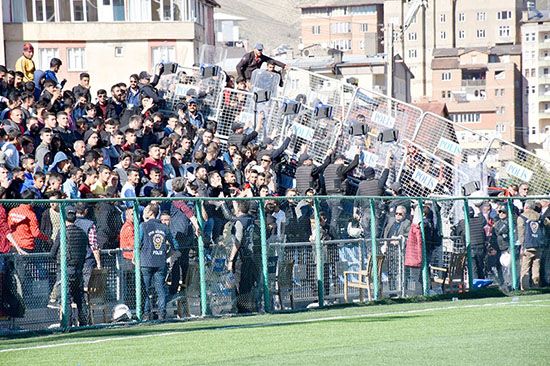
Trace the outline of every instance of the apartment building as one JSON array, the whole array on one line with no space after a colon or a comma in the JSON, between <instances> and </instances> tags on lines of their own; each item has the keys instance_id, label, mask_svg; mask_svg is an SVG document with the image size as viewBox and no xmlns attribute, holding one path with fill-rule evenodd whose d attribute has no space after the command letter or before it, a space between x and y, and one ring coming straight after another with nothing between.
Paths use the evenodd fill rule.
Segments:
<instances>
[{"instance_id":1,"label":"apartment building","mask_svg":"<svg viewBox=\"0 0 550 366\"><path fill-rule=\"evenodd\" d=\"M498 137L511 142L517 143L521 141L521 105L521 72L519 68L521 55L521 47L517 45L504 45L502 46L436 49L433 53L433 59L430 67L432 71L432 100L442 101L446 103L450 119L489 138ZM465 145L475 149L478 141L463 141Z\"/></svg>"},{"instance_id":2,"label":"apartment building","mask_svg":"<svg viewBox=\"0 0 550 366\"><path fill-rule=\"evenodd\" d=\"M213 9L219 5L213 0L12 0L2 0L3 27L0 37L0 41L4 46L3 54L7 67L12 68L21 54L23 42L31 42L35 49L34 59L37 69L49 70L49 60L55 56L63 61L60 76L68 80L68 85L76 85L80 73L86 71L92 74L92 89L109 88L114 81L127 80L130 74L146 70L151 71L158 62L175 62L189 66L199 61L199 51L202 44L215 44Z\"/></svg>"},{"instance_id":3,"label":"apartment building","mask_svg":"<svg viewBox=\"0 0 550 366\"><path fill-rule=\"evenodd\" d=\"M384 24L393 23L395 28L394 45L394 51L402 57L414 76L411 87L411 92L413 100L433 95L431 61L435 57L434 50L439 49L475 47L491 47L497 45L519 44L521 40L519 26L522 11L526 5L523 0L486 0L481 2L473 0L453 0L447 1L425 0L386 0L384 4ZM427 2L427 7L421 4Z\"/></svg>"},{"instance_id":4,"label":"apartment building","mask_svg":"<svg viewBox=\"0 0 550 366\"><path fill-rule=\"evenodd\" d=\"M523 59L523 76L524 80L523 91L523 141L526 146L533 150L540 152L546 151L546 156L550 148L550 12L525 12L521 27Z\"/></svg>"},{"instance_id":5,"label":"apartment building","mask_svg":"<svg viewBox=\"0 0 550 366\"><path fill-rule=\"evenodd\" d=\"M312 0L300 3L301 15L301 43L306 47L316 44L326 47L337 49L343 51L347 54L373 56L383 52L381 33L381 25L383 21L383 0Z\"/></svg>"}]
</instances>

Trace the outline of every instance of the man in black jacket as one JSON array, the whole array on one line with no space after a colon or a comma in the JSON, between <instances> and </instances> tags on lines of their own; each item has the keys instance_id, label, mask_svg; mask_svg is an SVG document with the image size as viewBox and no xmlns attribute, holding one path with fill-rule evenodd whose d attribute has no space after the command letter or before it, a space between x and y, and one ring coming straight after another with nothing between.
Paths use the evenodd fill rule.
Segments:
<instances>
[{"instance_id":1,"label":"man in black jacket","mask_svg":"<svg viewBox=\"0 0 550 366\"><path fill-rule=\"evenodd\" d=\"M287 65L263 54L264 47L262 43L257 43L254 48L254 50L244 55L239 63L236 68L237 73L239 78L243 78L249 83L254 70L260 69L263 63L266 62L273 61L274 64L282 68L287 68Z\"/></svg>"},{"instance_id":2,"label":"man in black jacket","mask_svg":"<svg viewBox=\"0 0 550 366\"><path fill-rule=\"evenodd\" d=\"M342 155L336 155L333 163L328 165L325 170L323 175L325 184L326 194L330 196L339 196L345 194L346 191L345 182L349 173L353 171L359 164L359 154L360 150L357 146L355 149L354 159L347 165L345 163L345 157ZM339 199L331 199L326 201L330 209L330 214L331 218L330 225L330 234L333 238L338 239L340 238L340 230L339 221L342 210L342 201Z\"/></svg>"},{"instance_id":3,"label":"man in black jacket","mask_svg":"<svg viewBox=\"0 0 550 366\"><path fill-rule=\"evenodd\" d=\"M67 257L67 269L69 296L69 300L76 304L78 312L78 318L79 326L88 325L88 315L86 303L84 300L83 275L83 268L89 243L87 234L80 228L74 224L77 219L76 210L73 206L68 206L65 211L66 215L65 221L66 227ZM58 236L50 252L52 254L57 253L59 267L61 262L59 249L60 245L60 236Z\"/></svg>"}]
</instances>

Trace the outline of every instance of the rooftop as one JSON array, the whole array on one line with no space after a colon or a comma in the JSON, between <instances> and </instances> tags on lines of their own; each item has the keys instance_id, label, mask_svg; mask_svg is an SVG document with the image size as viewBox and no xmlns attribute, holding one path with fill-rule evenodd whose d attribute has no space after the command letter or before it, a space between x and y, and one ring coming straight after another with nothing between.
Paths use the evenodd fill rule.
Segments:
<instances>
[{"instance_id":1,"label":"rooftop","mask_svg":"<svg viewBox=\"0 0 550 366\"><path fill-rule=\"evenodd\" d=\"M300 8L309 8L316 7L314 8L323 7L330 7L351 6L376 5L379 4L381 5L385 2L382 0L304 0L297 6Z\"/></svg>"},{"instance_id":2,"label":"rooftop","mask_svg":"<svg viewBox=\"0 0 550 366\"><path fill-rule=\"evenodd\" d=\"M469 52L476 51L485 53L489 54L504 55L521 55L521 45L497 45L492 47L479 47L457 48L441 48L433 50L433 57L456 57L460 56Z\"/></svg>"}]
</instances>

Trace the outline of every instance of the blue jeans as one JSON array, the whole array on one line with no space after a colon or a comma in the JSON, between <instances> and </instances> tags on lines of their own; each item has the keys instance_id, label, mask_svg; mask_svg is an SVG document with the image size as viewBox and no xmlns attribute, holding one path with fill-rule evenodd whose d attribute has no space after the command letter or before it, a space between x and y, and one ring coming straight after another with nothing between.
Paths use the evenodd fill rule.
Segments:
<instances>
[{"instance_id":1,"label":"blue jeans","mask_svg":"<svg viewBox=\"0 0 550 366\"><path fill-rule=\"evenodd\" d=\"M159 317L164 317L166 314L166 294L165 285L166 267L141 267L141 271L146 295L144 310L145 314L151 314L151 301L153 296L152 287L154 286L157 297L157 305L159 313Z\"/></svg>"}]
</instances>

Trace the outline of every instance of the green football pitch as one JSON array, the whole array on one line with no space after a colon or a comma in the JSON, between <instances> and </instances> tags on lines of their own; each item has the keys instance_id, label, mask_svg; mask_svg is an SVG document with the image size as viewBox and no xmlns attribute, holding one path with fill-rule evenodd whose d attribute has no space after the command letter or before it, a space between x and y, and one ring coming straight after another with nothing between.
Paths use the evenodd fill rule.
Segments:
<instances>
[{"instance_id":1,"label":"green football pitch","mask_svg":"<svg viewBox=\"0 0 550 366\"><path fill-rule=\"evenodd\" d=\"M351 365L392 364L447 365L463 364L482 365L550 365L550 295L512 297L485 299L371 306L352 306L344 308L315 310L299 313L237 317L158 324L148 324L43 336L8 339L0 339L0 365L182 365L186 364L271 365Z\"/></svg>"}]
</instances>

